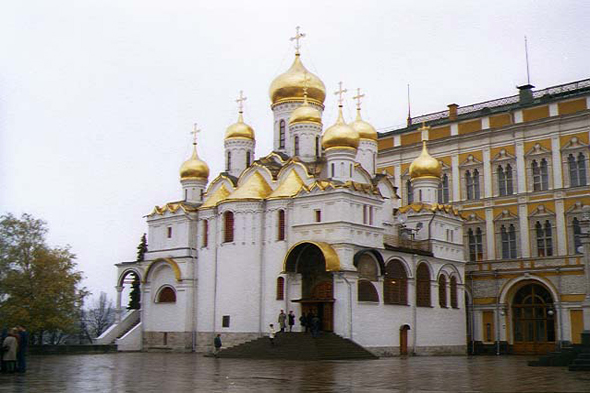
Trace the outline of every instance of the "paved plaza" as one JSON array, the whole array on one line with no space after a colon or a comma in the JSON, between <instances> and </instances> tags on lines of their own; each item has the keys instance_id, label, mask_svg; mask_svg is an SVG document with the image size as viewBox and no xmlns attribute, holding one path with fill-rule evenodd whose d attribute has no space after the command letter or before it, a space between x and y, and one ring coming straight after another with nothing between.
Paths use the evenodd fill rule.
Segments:
<instances>
[{"instance_id":1,"label":"paved plaza","mask_svg":"<svg viewBox=\"0 0 590 393\"><path fill-rule=\"evenodd\" d=\"M0 392L193 392L282 392L286 391L309 392L374 392L397 391L493 391L516 392L567 391L590 392L590 372L570 372L563 368L535 368L526 366L527 357L430 357L386 358L364 361L326 361L312 362L226 359L206 358L198 354L116 353L95 355L31 356L29 370L26 375L0 375Z\"/></svg>"}]
</instances>

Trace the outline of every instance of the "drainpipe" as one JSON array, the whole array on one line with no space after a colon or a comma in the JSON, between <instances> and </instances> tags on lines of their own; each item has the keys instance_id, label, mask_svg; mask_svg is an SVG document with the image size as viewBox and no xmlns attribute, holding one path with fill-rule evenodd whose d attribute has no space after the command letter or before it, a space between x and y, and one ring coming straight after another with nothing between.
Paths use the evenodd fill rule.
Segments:
<instances>
[{"instance_id":1,"label":"drainpipe","mask_svg":"<svg viewBox=\"0 0 590 393\"><path fill-rule=\"evenodd\" d=\"M475 330L475 313L473 297L474 297L473 288L473 274L470 274L471 286L472 293L471 300L471 316L470 314L471 322L471 328L470 326L471 334L471 339L472 343L471 347L472 351L472 355L475 355L475 336L474 338Z\"/></svg>"},{"instance_id":2,"label":"drainpipe","mask_svg":"<svg viewBox=\"0 0 590 393\"><path fill-rule=\"evenodd\" d=\"M414 278L414 298L412 304L412 322L414 329L414 333L412 336L412 355L416 355L416 347L418 331L417 320L417 310L416 305L417 293L416 270L416 263L417 255L413 253L412 258L413 262Z\"/></svg>"},{"instance_id":3,"label":"drainpipe","mask_svg":"<svg viewBox=\"0 0 590 393\"><path fill-rule=\"evenodd\" d=\"M499 288L498 277L498 273L497 269L495 270L494 271L494 280L496 284L497 301L496 302L496 340L496 355L500 355L500 320L499 307L500 297Z\"/></svg>"},{"instance_id":4,"label":"drainpipe","mask_svg":"<svg viewBox=\"0 0 590 393\"><path fill-rule=\"evenodd\" d=\"M564 338L563 337L563 330L562 309L561 300L562 286L561 267L556 268L558 283L558 290L556 302L555 301L556 307L556 312L558 320L559 335L560 339L559 343L558 348L561 349Z\"/></svg>"},{"instance_id":5,"label":"drainpipe","mask_svg":"<svg viewBox=\"0 0 590 393\"><path fill-rule=\"evenodd\" d=\"M221 245L220 241L221 239L220 232L219 228L221 227L219 223L220 219L217 206L214 209L215 218L216 216L214 239L215 250L214 259L214 272L213 309L213 318L212 331L215 335L216 328L217 312L217 297L218 275L218 250Z\"/></svg>"},{"instance_id":6,"label":"drainpipe","mask_svg":"<svg viewBox=\"0 0 590 393\"><path fill-rule=\"evenodd\" d=\"M259 257L260 263L259 278L260 282L259 287L259 333L262 334L265 325L263 320L264 318L264 287L265 279L264 281L265 261L265 254L264 250L266 231L266 219L265 221L266 214L264 214L266 211L266 201L262 201L262 208L260 214L261 218L260 222L261 228L260 227Z\"/></svg>"},{"instance_id":7,"label":"drainpipe","mask_svg":"<svg viewBox=\"0 0 590 393\"><path fill-rule=\"evenodd\" d=\"M196 338L196 323L195 325L196 317L196 299L197 295L196 288L196 248L190 248L192 260L192 316L191 320L192 338L192 351L196 353L196 345L197 347Z\"/></svg>"},{"instance_id":8,"label":"drainpipe","mask_svg":"<svg viewBox=\"0 0 590 393\"><path fill-rule=\"evenodd\" d=\"M353 339L353 317L352 296L352 285L349 280L345 277L344 273L340 272L338 274L339 278L343 279L346 283L348 287L348 292L349 298L348 305L349 333L349 337L352 341Z\"/></svg>"}]
</instances>

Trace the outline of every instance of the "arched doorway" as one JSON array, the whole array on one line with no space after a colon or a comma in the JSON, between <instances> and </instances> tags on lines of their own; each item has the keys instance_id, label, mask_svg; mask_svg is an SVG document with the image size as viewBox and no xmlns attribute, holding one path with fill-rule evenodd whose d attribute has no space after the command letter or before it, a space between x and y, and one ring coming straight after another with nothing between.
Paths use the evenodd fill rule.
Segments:
<instances>
[{"instance_id":1,"label":"arched doorway","mask_svg":"<svg viewBox=\"0 0 590 393\"><path fill-rule=\"evenodd\" d=\"M512 305L512 316L514 347L514 352L518 354L542 354L547 353L555 349L556 332L555 329L555 311L553 299L550 292L542 285L535 283L530 283L517 290L513 298Z\"/></svg>"},{"instance_id":2,"label":"arched doorway","mask_svg":"<svg viewBox=\"0 0 590 393\"><path fill-rule=\"evenodd\" d=\"M410 330L410 326L406 324L400 327L400 338L399 342L400 346L400 355L404 356L409 354L408 353L408 331Z\"/></svg>"},{"instance_id":3,"label":"arched doorway","mask_svg":"<svg viewBox=\"0 0 590 393\"><path fill-rule=\"evenodd\" d=\"M285 270L289 272L301 274L302 283L301 298L292 300L292 301L301 304L301 315L310 313L319 317L321 322L321 330L326 331L333 331L333 305L335 300L333 294L333 282L332 271L339 269L339 261L336 253L327 243L319 243L303 242L292 247L287 256L285 262Z\"/></svg>"}]
</instances>

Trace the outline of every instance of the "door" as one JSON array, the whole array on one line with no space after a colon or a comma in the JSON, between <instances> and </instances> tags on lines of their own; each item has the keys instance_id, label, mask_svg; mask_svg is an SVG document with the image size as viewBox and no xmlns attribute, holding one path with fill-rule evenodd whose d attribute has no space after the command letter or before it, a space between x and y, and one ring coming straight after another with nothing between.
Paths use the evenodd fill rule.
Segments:
<instances>
[{"instance_id":1,"label":"door","mask_svg":"<svg viewBox=\"0 0 590 393\"><path fill-rule=\"evenodd\" d=\"M549 352L555 348L555 320L553 300L548 290L539 284L530 284L523 287L515 294L512 307L513 321L514 352L518 354L544 354Z\"/></svg>"},{"instance_id":2,"label":"door","mask_svg":"<svg viewBox=\"0 0 590 393\"><path fill-rule=\"evenodd\" d=\"M408 334L409 326L405 325L400 328L400 355L408 355Z\"/></svg>"}]
</instances>

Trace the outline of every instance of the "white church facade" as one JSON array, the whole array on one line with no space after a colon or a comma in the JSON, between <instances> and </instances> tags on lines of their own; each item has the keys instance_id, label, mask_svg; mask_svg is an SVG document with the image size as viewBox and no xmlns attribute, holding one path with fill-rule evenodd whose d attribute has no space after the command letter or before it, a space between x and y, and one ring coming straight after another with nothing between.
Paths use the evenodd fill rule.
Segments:
<instances>
[{"instance_id":1,"label":"white church facade","mask_svg":"<svg viewBox=\"0 0 590 393\"><path fill-rule=\"evenodd\" d=\"M198 157L196 141L192 155L180 168L181 199L155 208L148 216L148 250L143 261L118 263L118 322L107 333L116 338L120 349L146 350L159 349L202 352L209 351L215 334L221 333L225 348L265 335L281 310L293 311L297 318L296 330L300 331L299 316L310 312L319 316L323 330L348 338L378 355L466 353L466 322L464 280L463 220L454 207L436 203L442 166L427 151L428 128L423 128L423 151L410 167L415 203L403 206L390 176L376 173L377 131L361 118L359 92L356 120L346 122L341 111L343 90L341 86L339 116L331 126L324 127L322 114L326 92L323 82L304 67L298 47L291 68L273 80L270 88L271 108L274 116L273 151L263 157L255 158L255 131L244 122L241 104L237 122L227 128L225 139L225 170L211 181L207 164ZM131 275L140 279L141 309L124 311L120 293Z\"/></svg>"}]
</instances>

